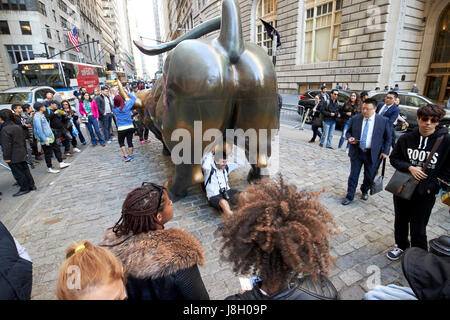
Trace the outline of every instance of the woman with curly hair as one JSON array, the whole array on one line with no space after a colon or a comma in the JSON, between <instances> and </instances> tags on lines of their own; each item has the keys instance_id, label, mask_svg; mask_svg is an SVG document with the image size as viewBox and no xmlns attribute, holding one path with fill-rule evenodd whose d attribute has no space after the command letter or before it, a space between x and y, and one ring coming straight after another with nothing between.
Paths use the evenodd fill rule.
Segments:
<instances>
[{"instance_id":1,"label":"woman with curly hair","mask_svg":"<svg viewBox=\"0 0 450 320\"><path fill-rule=\"evenodd\" d=\"M185 230L172 228L165 230L164 225L173 218L172 203L164 187L150 183L146 183L129 193L122 207L122 216L113 228L108 229L100 245L112 251L122 262L126 270L127 281L127 292L130 300L210 300L202 279L197 265L204 265L205 256L204 249L196 238Z\"/></svg>"},{"instance_id":2,"label":"woman with curly hair","mask_svg":"<svg viewBox=\"0 0 450 320\"><path fill-rule=\"evenodd\" d=\"M334 261L330 254L329 237L334 234L336 226L331 215L318 201L319 193L296 192L296 186L286 185L282 177L277 182L266 181L259 185L252 186L242 193L239 200L239 211L233 215L224 216L224 225L222 229L223 245L221 251L222 259L231 262L235 273L258 276L263 281L257 282L253 289L227 298L229 300L315 300L319 299L328 300L338 299L338 293L333 285L326 277L330 264Z\"/></svg>"}]
</instances>

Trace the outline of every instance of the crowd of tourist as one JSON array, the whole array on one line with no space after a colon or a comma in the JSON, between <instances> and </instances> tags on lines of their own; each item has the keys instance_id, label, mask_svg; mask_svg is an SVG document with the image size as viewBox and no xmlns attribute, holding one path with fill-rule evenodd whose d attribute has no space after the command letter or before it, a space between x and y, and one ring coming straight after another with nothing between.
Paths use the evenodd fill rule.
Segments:
<instances>
[{"instance_id":1,"label":"crowd of tourist","mask_svg":"<svg viewBox=\"0 0 450 320\"><path fill-rule=\"evenodd\" d=\"M47 167L48 173L57 174L63 169L71 165L63 160L81 152L79 145L87 145L86 139L81 129L84 123L90 136L91 146L95 147L99 144L103 147L117 139L124 154L123 161L128 162L134 160L132 139L134 134L139 135L142 144L150 142L148 129L144 127L142 121L132 120L134 114L130 111L136 100L135 93L137 88L126 92L130 94L130 100L125 103L115 87L111 88L104 86L95 89L92 95L88 93L86 87L82 87L73 94L78 100L74 107L68 100L58 101L50 91L46 95L46 99L42 102L37 102L32 106L28 104L13 104L10 110L1 110L0 115L0 146L3 151L3 158L20 188L13 196L19 197L37 189L29 168L34 169L35 163L41 161L43 154ZM114 138L113 120L118 130L118 138ZM124 146L125 137L128 143L128 150ZM54 166L53 159L58 162L58 166Z\"/></svg>"},{"instance_id":2,"label":"crowd of tourist","mask_svg":"<svg viewBox=\"0 0 450 320\"><path fill-rule=\"evenodd\" d=\"M199 269L207 260L203 246L193 235L182 229L164 227L173 217L172 201L164 187L153 183L144 183L128 194L122 206L122 211L117 223L106 231L102 239L96 246L87 240L72 244L66 251L66 259L61 265L55 296L61 300L210 300ZM278 180L265 180L246 189L237 196L237 212L222 215L222 224L218 230L222 236L221 259L232 264L234 273L252 277L252 289L245 291L238 289L226 300L340 300L338 292L327 276L335 261L330 252L330 240L338 231L332 215L318 200L320 193L310 193L298 190L295 186L286 184L281 175ZM412 287L400 287L396 285L378 286L360 298L381 300L449 299L450 257L448 251L449 237L444 236L431 241L432 251L417 247L407 250L402 261L404 275ZM32 262L26 251L0 222L0 254L4 262L0 266L0 299L30 299L32 287Z\"/></svg>"},{"instance_id":3,"label":"crowd of tourist","mask_svg":"<svg viewBox=\"0 0 450 320\"><path fill-rule=\"evenodd\" d=\"M391 261L402 259L404 276L410 284L409 288L393 285L376 287L360 299L450 299L450 238L445 236L432 240L434 249L429 253L426 227L440 188L438 180L450 181L450 137L446 129L439 130L438 125L445 113L442 107L430 105L418 109L418 128L400 137L391 152L393 126L400 120L396 91L390 91L382 104L369 98L367 92L353 93L342 108L337 102L338 89L333 89L330 96L324 86L311 111L313 119L313 143L318 135L322 146L330 149L337 118L341 117L346 121L339 143L339 150L346 144L351 164L347 195L341 204L350 205L354 199L362 166L364 170L361 200L368 200L378 168L388 157L394 168L403 173L409 172L415 181L415 188L409 200L400 192L394 194L396 247L386 254ZM240 192L229 185L228 175L245 164L233 157L232 147L223 143L203 157L202 166L204 177L203 189L210 205L223 212L221 225L218 230L222 237L221 260L231 263L234 273L252 277L252 289L243 291L238 288L226 300L336 300L341 297L327 275L334 263L330 250L330 240L338 232L333 216L319 201L320 193L300 191L285 182L282 176L275 180L265 180ZM172 201L165 187L154 183L144 183L126 196L116 223L107 230L99 244L83 241L67 247L65 259L61 267L55 295L59 300L206 300L210 298L199 269L208 259L201 243L190 233L181 229L164 227L173 217ZM116 123L119 143L125 163L133 160L133 135L137 132L144 143L149 138L139 119L133 122L132 108L136 101L136 87L128 90L126 100L113 89L101 87L92 96L82 88L79 93L79 111L73 109L68 101L57 103L50 93L45 103L37 103L32 107L14 105L12 109L0 111L0 140L4 157L21 189L15 197L37 189L28 166L31 156L40 157L36 144L42 146L49 173L60 172L53 168L52 159L54 154L61 169L70 166L61 158L80 151L77 140L86 145L79 124L86 123L93 147L113 142L112 121ZM32 262L25 250L0 222L0 255L5 263L0 264L0 299L30 299L32 286ZM83 274L73 283L73 271Z\"/></svg>"}]
</instances>

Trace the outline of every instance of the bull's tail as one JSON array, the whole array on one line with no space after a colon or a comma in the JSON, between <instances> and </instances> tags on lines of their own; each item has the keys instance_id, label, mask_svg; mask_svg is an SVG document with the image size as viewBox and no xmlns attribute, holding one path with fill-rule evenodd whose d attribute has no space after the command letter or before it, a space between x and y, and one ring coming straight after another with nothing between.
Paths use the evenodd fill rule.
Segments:
<instances>
[{"instance_id":1,"label":"bull's tail","mask_svg":"<svg viewBox=\"0 0 450 320\"><path fill-rule=\"evenodd\" d=\"M244 44L242 32L242 27L240 14L240 10L238 0L223 0L222 9L222 17L221 32L218 41L227 52L231 63L236 63L244 51Z\"/></svg>"},{"instance_id":2,"label":"bull's tail","mask_svg":"<svg viewBox=\"0 0 450 320\"><path fill-rule=\"evenodd\" d=\"M146 46L138 41L134 41L134 43L141 52L147 55L158 55L171 50L183 41L191 39L197 39L209 33L220 29L221 21L221 17L217 17L201 24L190 31L183 36L173 41L161 44L157 46Z\"/></svg>"}]
</instances>

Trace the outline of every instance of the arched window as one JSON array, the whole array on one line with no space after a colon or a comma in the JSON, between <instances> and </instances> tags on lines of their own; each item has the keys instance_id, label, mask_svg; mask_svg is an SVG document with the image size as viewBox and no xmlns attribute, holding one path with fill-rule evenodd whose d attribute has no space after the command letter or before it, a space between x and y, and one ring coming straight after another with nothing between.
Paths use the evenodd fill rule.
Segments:
<instances>
[{"instance_id":1,"label":"arched window","mask_svg":"<svg viewBox=\"0 0 450 320\"><path fill-rule=\"evenodd\" d=\"M425 95L430 98L442 102L448 100L450 97L450 6L447 6L442 15L438 25L437 26L435 45L429 72L427 76L427 83L425 89Z\"/></svg>"},{"instance_id":2,"label":"arched window","mask_svg":"<svg viewBox=\"0 0 450 320\"><path fill-rule=\"evenodd\" d=\"M257 7L256 16L256 43L261 46L264 46L268 48L268 54L272 57L273 42L265 30L265 29L260 20L261 19L267 22L275 28L277 28L277 0L259 0Z\"/></svg>"},{"instance_id":3,"label":"arched window","mask_svg":"<svg viewBox=\"0 0 450 320\"><path fill-rule=\"evenodd\" d=\"M432 63L446 63L450 62L450 6L448 6L441 19L438 27L436 41L436 45L433 59Z\"/></svg>"}]
</instances>

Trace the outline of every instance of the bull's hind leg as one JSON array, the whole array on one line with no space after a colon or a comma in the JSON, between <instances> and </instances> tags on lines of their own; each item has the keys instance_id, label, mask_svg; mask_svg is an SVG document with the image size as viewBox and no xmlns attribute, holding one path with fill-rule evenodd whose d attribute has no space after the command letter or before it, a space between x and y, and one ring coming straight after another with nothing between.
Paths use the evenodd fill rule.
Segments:
<instances>
[{"instance_id":1,"label":"bull's hind leg","mask_svg":"<svg viewBox=\"0 0 450 320\"><path fill-rule=\"evenodd\" d=\"M248 177L249 182L252 182L268 175L268 164L271 153L271 140L272 130L278 129L278 108L277 85L275 72L272 63L266 53L260 47L251 44L247 44L246 49L236 67L239 75L239 82L238 93L236 102L237 104L235 128L245 131L252 131L257 134L256 142L250 140L246 148L250 163L252 167Z\"/></svg>"},{"instance_id":2,"label":"bull's hind leg","mask_svg":"<svg viewBox=\"0 0 450 320\"><path fill-rule=\"evenodd\" d=\"M176 165L175 169L175 173L173 177L168 181L164 185L167 189L170 199L174 202L176 202L187 195L187 189L191 186L191 182L193 170L193 165L189 164L179 164L181 165Z\"/></svg>"}]
</instances>

